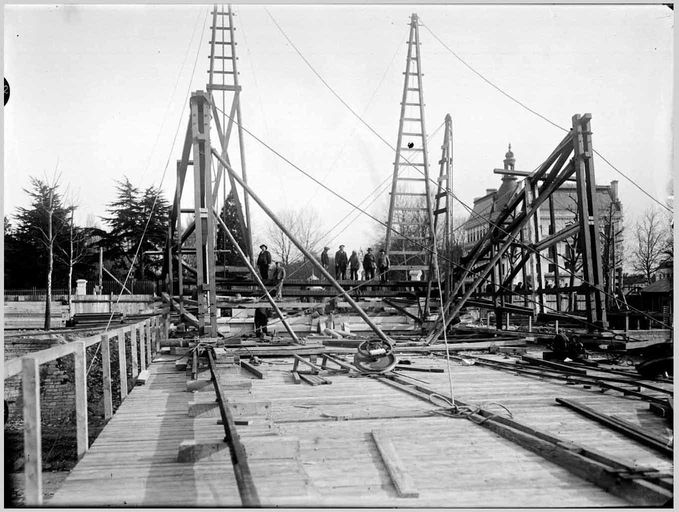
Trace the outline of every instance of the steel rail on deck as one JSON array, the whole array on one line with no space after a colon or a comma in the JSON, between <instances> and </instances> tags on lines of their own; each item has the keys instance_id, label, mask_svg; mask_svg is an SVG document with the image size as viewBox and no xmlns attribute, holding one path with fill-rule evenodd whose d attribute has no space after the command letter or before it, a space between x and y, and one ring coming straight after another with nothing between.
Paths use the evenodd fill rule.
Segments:
<instances>
[{"instance_id":1,"label":"steel rail on deck","mask_svg":"<svg viewBox=\"0 0 679 512\"><path fill-rule=\"evenodd\" d=\"M214 386L221 417L225 432L225 436L224 440L229 446L234 473L243 506L248 507L261 507L260 501L248 463L245 448L241 442L236 430L235 422L227 406L227 401L224 396L216 371L216 367L211 348L206 350L211 375Z\"/></svg>"}]
</instances>

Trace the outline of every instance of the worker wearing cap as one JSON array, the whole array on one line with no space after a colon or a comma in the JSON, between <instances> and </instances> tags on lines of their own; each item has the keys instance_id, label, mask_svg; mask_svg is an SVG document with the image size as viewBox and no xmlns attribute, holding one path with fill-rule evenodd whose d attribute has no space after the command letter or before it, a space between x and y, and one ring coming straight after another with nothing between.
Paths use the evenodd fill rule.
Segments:
<instances>
[{"instance_id":1,"label":"worker wearing cap","mask_svg":"<svg viewBox=\"0 0 679 512\"><path fill-rule=\"evenodd\" d=\"M282 299L282 292L283 282L286 276L286 272L280 261L276 261L272 276L276 287L276 293L275 298L279 300Z\"/></svg>"},{"instance_id":2,"label":"worker wearing cap","mask_svg":"<svg viewBox=\"0 0 679 512\"><path fill-rule=\"evenodd\" d=\"M387 282L387 276L390 266L390 261L388 256L384 248L381 248L377 257L377 266L380 276L380 282Z\"/></svg>"},{"instance_id":3,"label":"worker wearing cap","mask_svg":"<svg viewBox=\"0 0 679 512\"><path fill-rule=\"evenodd\" d=\"M328 270L329 268L329 263L330 261L328 252L330 248L326 246L325 246L321 255L321 263L324 269Z\"/></svg>"},{"instance_id":4,"label":"worker wearing cap","mask_svg":"<svg viewBox=\"0 0 679 512\"><path fill-rule=\"evenodd\" d=\"M363 266L365 274L365 279L367 280L374 279L375 275L376 260L374 255L372 252L372 248L368 248L366 253L363 259Z\"/></svg>"},{"instance_id":5,"label":"worker wearing cap","mask_svg":"<svg viewBox=\"0 0 679 512\"><path fill-rule=\"evenodd\" d=\"M263 281L268 279L268 271L272 260L271 255L266 245L262 244L260 247L261 251L257 259L257 264L260 275Z\"/></svg>"},{"instance_id":6,"label":"worker wearing cap","mask_svg":"<svg viewBox=\"0 0 679 512\"><path fill-rule=\"evenodd\" d=\"M338 250L335 255L335 275L336 279L346 279L346 271L348 262L348 258L346 253L344 250L345 245L340 245Z\"/></svg>"}]
</instances>

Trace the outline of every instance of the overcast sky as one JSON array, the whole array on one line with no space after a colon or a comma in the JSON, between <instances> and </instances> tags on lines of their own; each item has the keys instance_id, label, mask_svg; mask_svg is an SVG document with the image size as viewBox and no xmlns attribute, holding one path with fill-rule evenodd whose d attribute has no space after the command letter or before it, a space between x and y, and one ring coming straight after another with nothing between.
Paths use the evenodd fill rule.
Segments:
<instances>
[{"instance_id":1,"label":"overcast sky","mask_svg":"<svg viewBox=\"0 0 679 512\"><path fill-rule=\"evenodd\" d=\"M454 120L454 191L468 206L488 188L499 186L500 179L491 169L501 167L508 142L512 142L517 169L532 171L550 154L564 133L508 99L465 67L431 35L428 28L472 67L509 94L562 127L570 127L572 114L592 112L593 146L658 200L665 202L671 177L672 11L664 6L488 6L355 6L269 7L270 13L327 83L391 145L396 145L409 16L415 9L425 27L420 27L423 79L430 161L439 160L443 131L436 132L448 112ZM57 164L64 185L80 206L80 223L90 214L101 216L115 195L114 182L126 175L141 188L161 184L169 199L174 194L176 161L180 155L187 118L189 91L206 88L209 47L209 6L6 6L4 24L4 74L11 84L11 99L5 108L4 181L5 213L29 203L24 193L29 177L51 175ZM297 165L357 204L393 174L394 152L365 127L324 87L284 38L262 6L235 6L243 121L245 127ZM249 182L273 210L313 207L326 232L351 211L351 207L323 190L246 134L245 143ZM598 184L618 180L626 219L633 219L654 203L600 159L594 157ZM383 228L361 216L339 235L346 222L324 239L330 246L345 243L349 249L368 247ZM388 197L385 191L367 209L386 221ZM254 206L254 241L264 241L265 216Z\"/></svg>"}]
</instances>

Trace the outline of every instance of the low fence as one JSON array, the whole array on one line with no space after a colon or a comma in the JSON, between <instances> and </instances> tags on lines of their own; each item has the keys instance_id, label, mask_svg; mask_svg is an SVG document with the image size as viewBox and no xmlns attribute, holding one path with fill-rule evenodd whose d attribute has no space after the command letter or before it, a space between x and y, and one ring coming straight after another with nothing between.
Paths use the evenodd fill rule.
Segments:
<instances>
[{"instance_id":1,"label":"low fence","mask_svg":"<svg viewBox=\"0 0 679 512\"><path fill-rule=\"evenodd\" d=\"M167 339L170 318L166 315L157 315L141 322L101 333L96 335L28 354L20 358L9 360L4 363L4 380L21 375L23 403L25 505L30 507L42 505L43 494L42 485L42 448L41 425L40 366L73 354L75 359L75 399L77 456L79 460L89 449L88 436L87 379L86 348L99 344L102 364L102 380L104 403L104 420L111 419L113 412L111 362L111 341L116 339L119 357L120 400L124 400L128 393L125 335L129 332L131 340L132 377L135 378L148 367L154 354L160 350L160 338Z\"/></svg>"}]
</instances>

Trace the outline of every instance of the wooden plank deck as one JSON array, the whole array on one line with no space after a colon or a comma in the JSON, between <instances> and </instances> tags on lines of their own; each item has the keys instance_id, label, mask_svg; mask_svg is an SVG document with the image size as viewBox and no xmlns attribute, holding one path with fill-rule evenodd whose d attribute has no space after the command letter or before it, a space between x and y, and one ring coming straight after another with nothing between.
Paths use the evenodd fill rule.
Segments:
<instances>
[{"instance_id":1,"label":"wooden plank deck","mask_svg":"<svg viewBox=\"0 0 679 512\"><path fill-rule=\"evenodd\" d=\"M186 375L174 369L174 360L177 356L157 358L149 368L150 378L144 386L137 386L123 403L86 454L47 505L65 507L130 506L237 506L241 504L227 449L223 460L202 461L197 463L176 463L179 444L184 440L196 438L206 439L223 438L223 428L212 419L191 418L187 414L187 404L192 395L186 391Z\"/></svg>"},{"instance_id":2,"label":"wooden plank deck","mask_svg":"<svg viewBox=\"0 0 679 512\"><path fill-rule=\"evenodd\" d=\"M426 402L371 378L336 373L324 376L333 384L318 386L294 383L291 373L293 358L267 359L258 367L264 378L258 379L244 369L220 365L220 373L229 401L238 407L270 401L267 411L238 427L239 436L250 454L249 463L262 506L361 507L621 507L628 503L535 454L465 419L438 415L440 404ZM151 366L148 384L135 388L48 505L55 506L235 506L241 505L227 450L195 463L176 463L178 446L182 441L217 442L224 437L216 410L194 418L188 416L188 403L215 400L210 385L192 393L186 391L186 373L174 369L174 356L161 356ZM554 397L569 397L613 415L662 430L662 420L649 414L647 403L613 394L547 382L477 366L451 363L456 398L507 414L500 404L509 409L515 418L534 427L636 463L672 470L672 460L555 404ZM371 432L377 430L390 440L397 456L399 474L406 475L418 497L400 497ZM445 373L408 373L447 395L449 379ZM407 355L414 365L445 368L445 360L429 356Z\"/></svg>"}]
</instances>

